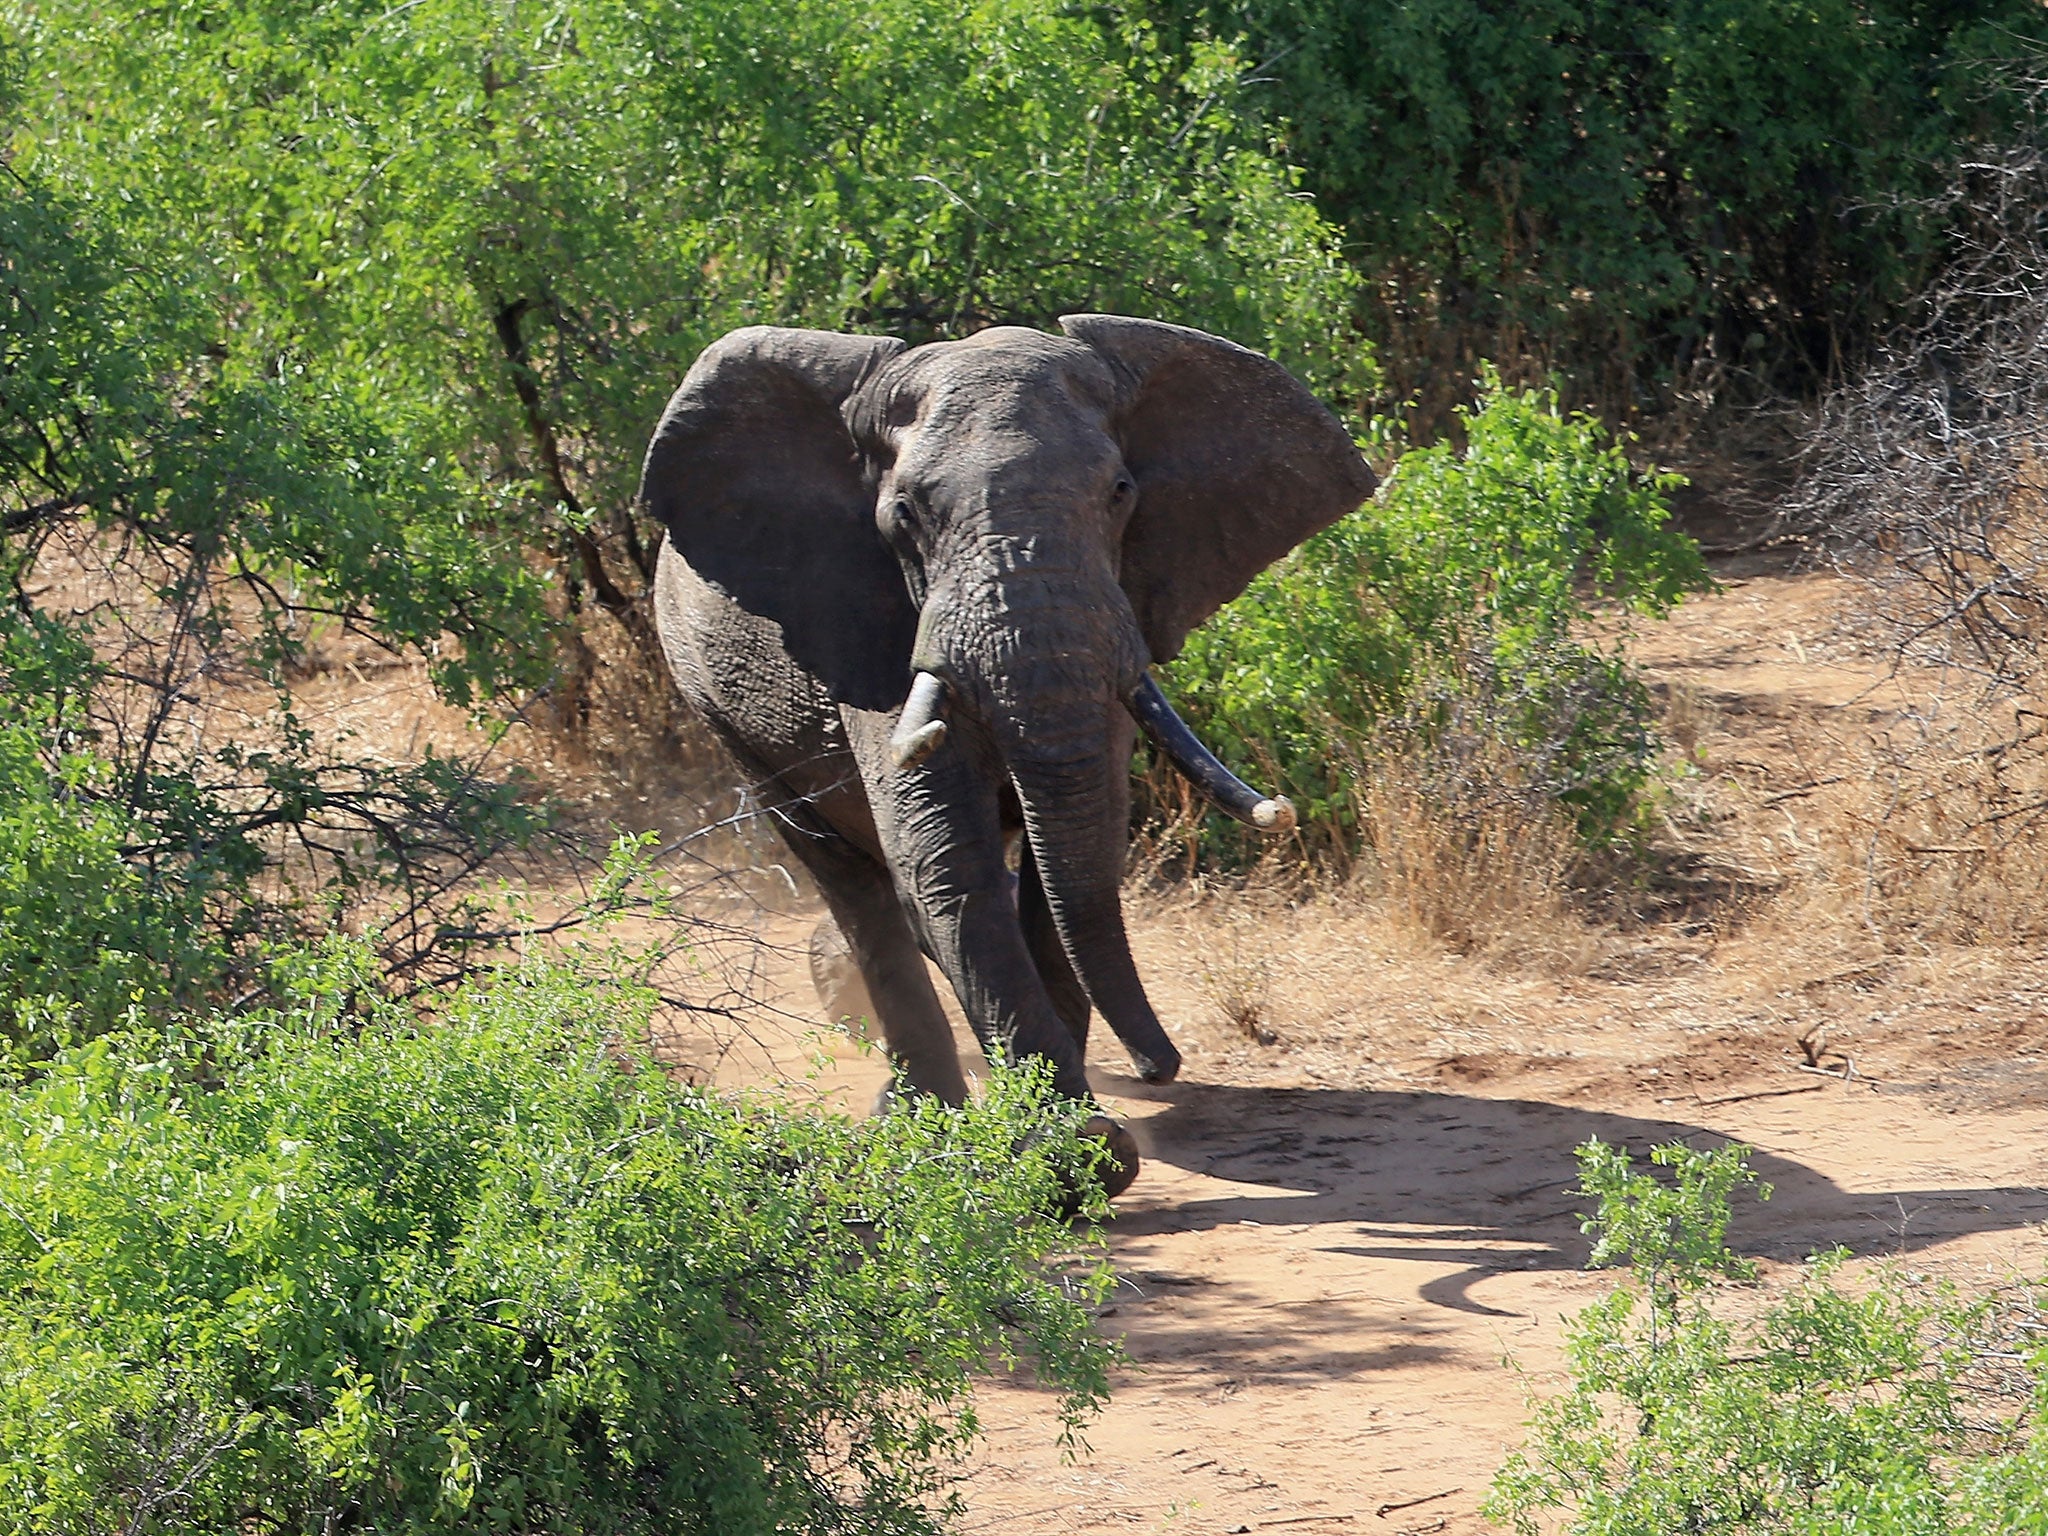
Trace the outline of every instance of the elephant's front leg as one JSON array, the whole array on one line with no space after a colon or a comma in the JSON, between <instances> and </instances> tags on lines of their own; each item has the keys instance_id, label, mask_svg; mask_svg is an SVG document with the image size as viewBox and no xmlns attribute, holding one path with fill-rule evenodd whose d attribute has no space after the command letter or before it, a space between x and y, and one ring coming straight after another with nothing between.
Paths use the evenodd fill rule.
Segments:
<instances>
[{"instance_id":1,"label":"elephant's front leg","mask_svg":"<svg viewBox=\"0 0 2048 1536\"><path fill-rule=\"evenodd\" d=\"M883 852L919 941L947 976L985 1052L1014 1060L1035 1055L1050 1062L1056 1091L1076 1099L1090 1099L1081 1047L1060 1017L1026 941L1005 860L998 801L999 770L965 742L950 743L912 772L861 755Z\"/></svg>"}]
</instances>

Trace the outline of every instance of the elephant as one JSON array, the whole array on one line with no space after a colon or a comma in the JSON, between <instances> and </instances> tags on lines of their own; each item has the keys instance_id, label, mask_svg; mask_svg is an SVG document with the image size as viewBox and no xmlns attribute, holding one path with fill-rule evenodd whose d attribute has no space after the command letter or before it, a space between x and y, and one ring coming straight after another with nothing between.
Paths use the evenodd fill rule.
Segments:
<instances>
[{"instance_id":1,"label":"elephant","mask_svg":"<svg viewBox=\"0 0 2048 1536\"><path fill-rule=\"evenodd\" d=\"M1171 1081L1181 1061L1148 999L1130 950L1120 897L1129 840L1129 766L1139 729L1222 809L1273 832L1293 826L1292 806L1242 784L1192 735L1148 670L1177 656L1188 634L1298 542L1359 506L1375 489L1374 476L1338 419L1276 361L1219 337L1166 322L1076 313L1053 333L1007 325L913 347L896 338L763 326L732 331L702 351L668 404L645 454L640 504L665 531L655 578L655 624L677 688L748 773L842 932L884 1036L895 1090L961 1103L969 1090L925 957L942 971L987 1053L1046 1059L1056 1092L1093 1104L1083 1062L1091 1011L1102 1014L1145 1081ZM1103 1179L1118 1194L1138 1171L1134 1141L1101 1115L1088 1123L1111 1146Z\"/></svg>"}]
</instances>

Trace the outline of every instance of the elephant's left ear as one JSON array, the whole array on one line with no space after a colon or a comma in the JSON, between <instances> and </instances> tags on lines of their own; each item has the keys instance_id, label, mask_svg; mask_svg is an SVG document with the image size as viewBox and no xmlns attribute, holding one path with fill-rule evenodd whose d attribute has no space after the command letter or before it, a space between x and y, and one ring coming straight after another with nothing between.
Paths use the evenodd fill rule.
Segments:
<instances>
[{"instance_id":1,"label":"elephant's left ear","mask_svg":"<svg viewBox=\"0 0 2048 1536\"><path fill-rule=\"evenodd\" d=\"M1336 417L1282 366L1260 354L1196 329L1125 317L1088 314L1061 317L1063 331L1103 353L1120 381L1122 398L1114 421L1125 460L1138 485L1138 505L1123 541L1121 579L1155 661L1172 660L1191 631L1244 589L1256 574L1312 534L1359 506L1375 489L1376 479Z\"/></svg>"}]
</instances>

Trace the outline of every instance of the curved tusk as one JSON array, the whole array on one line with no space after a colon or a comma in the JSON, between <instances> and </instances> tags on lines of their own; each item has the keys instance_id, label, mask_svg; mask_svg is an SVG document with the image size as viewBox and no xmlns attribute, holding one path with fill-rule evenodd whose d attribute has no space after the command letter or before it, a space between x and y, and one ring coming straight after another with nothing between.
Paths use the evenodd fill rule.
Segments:
<instances>
[{"instance_id":1,"label":"curved tusk","mask_svg":"<svg viewBox=\"0 0 2048 1536\"><path fill-rule=\"evenodd\" d=\"M1128 709L1150 740L1191 783L1227 814L1268 834L1284 835L1298 824L1294 806L1285 796L1264 796L1237 777L1210 752L1172 707L1149 672L1125 702Z\"/></svg>"},{"instance_id":2,"label":"curved tusk","mask_svg":"<svg viewBox=\"0 0 2048 1536\"><path fill-rule=\"evenodd\" d=\"M941 716L946 700L946 685L940 677L930 671L919 671L915 677L895 731L890 742L891 759L897 768L909 770L921 764L944 742L948 725Z\"/></svg>"}]
</instances>

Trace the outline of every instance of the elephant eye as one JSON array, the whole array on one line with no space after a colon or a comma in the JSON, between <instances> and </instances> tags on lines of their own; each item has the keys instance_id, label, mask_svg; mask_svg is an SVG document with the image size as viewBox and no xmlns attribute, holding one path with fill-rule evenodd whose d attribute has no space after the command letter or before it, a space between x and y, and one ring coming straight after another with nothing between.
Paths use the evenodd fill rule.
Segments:
<instances>
[{"instance_id":1,"label":"elephant eye","mask_svg":"<svg viewBox=\"0 0 2048 1536\"><path fill-rule=\"evenodd\" d=\"M911 559L917 557L918 522L912 500L906 496L898 496L889 501L885 514L878 520L884 537L902 559Z\"/></svg>"},{"instance_id":2,"label":"elephant eye","mask_svg":"<svg viewBox=\"0 0 2048 1536\"><path fill-rule=\"evenodd\" d=\"M1112 505L1120 508L1127 505L1136 494L1136 486L1128 476L1119 476L1114 485L1111 499Z\"/></svg>"}]
</instances>

